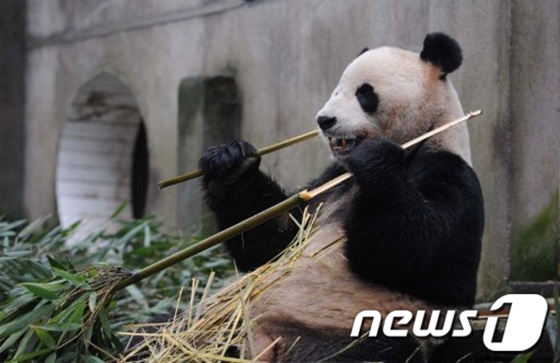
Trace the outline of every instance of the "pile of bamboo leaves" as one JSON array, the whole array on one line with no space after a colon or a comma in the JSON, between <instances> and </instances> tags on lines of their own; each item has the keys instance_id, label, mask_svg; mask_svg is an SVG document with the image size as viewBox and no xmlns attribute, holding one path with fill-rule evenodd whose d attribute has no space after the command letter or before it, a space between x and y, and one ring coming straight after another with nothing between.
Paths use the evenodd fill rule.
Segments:
<instances>
[{"instance_id":1,"label":"pile of bamboo leaves","mask_svg":"<svg viewBox=\"0 0 560 363\"><path fill-rule=\"evenodd\" d=\"M50 258L50 267L54 277L48 281L23 283L13 289L10 298L2 303L0 315L0 354L9 353L14 362L37 360L48 362L70 362L77 361L92 362L103 361L98 358L105 351L118 351L122 349L121 342L113 333L108 313L111 297L111 291L115 283L129 274L126 270L104 266L92 267L80 270Z\"/></svg>"},{"instance_id":2,"label":"pile of bamboo leaves","mask_svg":"<svg viewBox=\"0 0 560 363\"><path fill-rule=\"evenodd\" d=\"M63 229L46 218L30 223L23 221L7 221L0 216L0 362L71 362L75 361L90 362L102 361L119 352L123 346L113 332L119 331L124 324L146 321L152 316L174 309L177 292L194 278L206 281L211 271L216 271L219 277L213 280L216 290L226 282L220 278L230 276L234 271L231 262L223 251L214 249L203 253L135 286L131 286L116 294L111 291L115 283L130 275L126 270L114 266L126 266L135 270L193 243L193 240L170 236L160 231L160 223L155 223L152 217L134 221L120 221L116 210L112 222L120 224L120 228L110 233L101 229L70 245L65 242L79 227L79 223Z\"/></svg>"}]
</instances>

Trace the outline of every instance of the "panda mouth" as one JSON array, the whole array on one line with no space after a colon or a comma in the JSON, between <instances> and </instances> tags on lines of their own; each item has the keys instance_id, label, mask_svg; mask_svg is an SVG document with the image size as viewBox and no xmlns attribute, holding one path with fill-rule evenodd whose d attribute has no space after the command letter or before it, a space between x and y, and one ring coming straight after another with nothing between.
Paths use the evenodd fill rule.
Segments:
<instances>
[{"instance_id":1,"label":"panda mouth","mask_svg":"<svg viewBox=\"0 0 560 363\"><path fill-rule=\"evenodd\" d=\"M339 153L352 150L355 147L363 140L362 138L358 138L344 139L338 138L328 137L329 145L333 153Z\"/></svg>"}]
</instances>

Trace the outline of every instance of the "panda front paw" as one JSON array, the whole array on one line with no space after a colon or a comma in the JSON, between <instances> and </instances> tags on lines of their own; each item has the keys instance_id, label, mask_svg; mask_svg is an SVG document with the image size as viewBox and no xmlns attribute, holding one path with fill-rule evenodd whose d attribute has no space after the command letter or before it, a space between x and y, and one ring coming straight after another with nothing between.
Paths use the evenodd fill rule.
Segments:
<instances>
[{"instance_id":1,"label":"panda front paw","mask_svg":"<svg viewBox=\"0 0 560 363\"><path fill-rule=\"evenodd\" d=\"M344 158L343 162L353 174L356 181L363 189L380 192L395 185L399 182L404 172L404 149L399 145L385 138L379 138L375 139L367 139L363 141L351 150Z\"/></svg>"},{"instance_id":2,"label":"panda front paw","mask_svg":"<svg viewBox=\"0 0 560 363\"><path fill-rule=\"evenodd\" d=\"M219 197L223 194L237 181L258 171L261 159L253 145L245 141L240 140L224 144L221 144L210 147L204 152L199 161L199 167L203 171L204 175L202 179L203 185L209 194L214 197Z\"/></svg>"}]
</instances>

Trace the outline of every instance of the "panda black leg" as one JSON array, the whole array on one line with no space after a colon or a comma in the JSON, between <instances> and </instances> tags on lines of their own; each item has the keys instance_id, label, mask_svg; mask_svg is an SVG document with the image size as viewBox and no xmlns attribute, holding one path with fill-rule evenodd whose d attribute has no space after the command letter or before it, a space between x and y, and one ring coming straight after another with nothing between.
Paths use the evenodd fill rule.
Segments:
<instances>
[{"instance_id":1,"label":"panda black leg","mask_svg":"<svg viewBox=\"0 0 560 363\"><path fill-rule=\"evenodd\" d=\"M291 348L286 357L286 362L359 362L412 363L425 363L426 361L422 350L420 344L411 337L403 338L388 338L384 336L373 338L366 337L358 339L347 337L323 337L311 332L307 332L306 334L302 334L295 345Z\"/></svg>"}]
</instances>

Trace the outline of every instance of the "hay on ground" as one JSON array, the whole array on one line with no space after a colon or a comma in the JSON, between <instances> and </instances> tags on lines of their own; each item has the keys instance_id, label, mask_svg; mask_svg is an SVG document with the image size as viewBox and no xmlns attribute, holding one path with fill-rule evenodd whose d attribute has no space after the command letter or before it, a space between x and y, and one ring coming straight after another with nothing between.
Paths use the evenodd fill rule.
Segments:
<instances>
[{"instance_id":1,"label":"hay on ground","mask_svg":"<svg viewBox=\"0 0 560 363\"><path fill-rule=\"evenodd\" d=\"M316 215L311 215L306 211L301 221L295 221L299 226L299 231L293 242L278 259L248 274L238 277L236 281L214 294L209 293L213 275L209 277L208 282L201 296L197 296L198 281L193 280L187 310L181 313L176 312L170 322L154 324L140 324L129 327L135 332L122 332L123 335L142 338L142 342L131 349L117 360L121 362L183 362L187 361L206 362L243 362L258 361L259 356L267 352L255 352L252 332L255 322L249 315L248 306L251 300L258 296L282 276L289 273L295 261L300 255L306 243L316 230ZM275 341L270 347L274 347ZM183 294L182 290L179 299Z\"/></svg>"}]
</instances>

